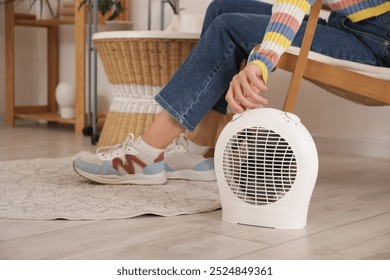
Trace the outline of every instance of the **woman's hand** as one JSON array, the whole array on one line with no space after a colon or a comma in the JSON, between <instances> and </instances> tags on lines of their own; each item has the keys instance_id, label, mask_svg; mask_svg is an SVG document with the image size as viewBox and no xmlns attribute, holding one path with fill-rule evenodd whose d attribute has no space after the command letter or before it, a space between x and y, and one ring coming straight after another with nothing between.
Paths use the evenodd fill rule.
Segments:
<instances>
[{"instance_id":1,"label":"woman's hand","mask_svg":"<svg viewBox=\"0 0 390 280\"><path fill-rule=\"evenodd\" d=\"M259 95L268 90L262 78L262 71L257 65L253 64L248 64L244 69L234 76L231 82L225 98L228 103L231 110L235 113L241 113L247 108L254 109L266 104L269 102L263 97Z\"/></svg>"}]
</instances>

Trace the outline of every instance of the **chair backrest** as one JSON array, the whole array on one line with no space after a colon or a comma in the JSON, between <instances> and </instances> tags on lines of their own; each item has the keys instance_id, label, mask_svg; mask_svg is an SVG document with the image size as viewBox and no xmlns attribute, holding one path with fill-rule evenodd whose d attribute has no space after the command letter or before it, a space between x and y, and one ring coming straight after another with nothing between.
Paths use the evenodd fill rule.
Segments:
<instances>
[{"instance_id":1,"label":"chair backrest","mask_svg":"<svg viewBox=\"0 0 390 280\"><path fill-rule=\"evenodd\" d=\"M317 22L322 6L322 0L317 0L310 12L309 18L304 37L299 53L294 53L287 51L281 58L277 66L279 68L293 73L284 106L284 110L290 112L293 110L302 78L306 79L334 94L355 102L366 105L390 105L390 75L388 80L381 79L374 77L368 73L357 72L348 68L330 64L327 62L316 60L314 56L310 58L309 53ZM389 68L382 67L385 71L390 71Z\"/></svg>"}]
</instances>

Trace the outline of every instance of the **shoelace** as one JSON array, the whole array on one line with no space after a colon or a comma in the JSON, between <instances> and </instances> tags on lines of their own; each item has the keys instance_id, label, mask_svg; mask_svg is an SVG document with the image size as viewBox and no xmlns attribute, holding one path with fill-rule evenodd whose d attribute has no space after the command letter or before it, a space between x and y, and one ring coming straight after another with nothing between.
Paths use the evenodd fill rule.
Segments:
<instances>
[{"instance_id":1,"label":"shoelace","mask_svg":"<svg viewBox=\"0 0 390 280\"><path fill-rule=\"evenodd\" d=\"M108 146L98 147L96 151L97 155L99 153L101 153L104 158L105 154L114 153L118 148L122 152L119 156L121 157L123 164L125 164L125 156L126 150L128 146L133 144L134 142L134 134L132 133L130 133L124 142L119 144ZM101 152L103 150L106 152Z\"/></svg>"}]
</instances>

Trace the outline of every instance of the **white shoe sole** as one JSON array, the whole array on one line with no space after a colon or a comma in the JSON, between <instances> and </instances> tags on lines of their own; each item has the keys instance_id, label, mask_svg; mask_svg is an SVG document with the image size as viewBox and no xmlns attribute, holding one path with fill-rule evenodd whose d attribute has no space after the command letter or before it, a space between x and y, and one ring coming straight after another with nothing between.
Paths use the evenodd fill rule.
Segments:
<instances>
[{"instance_id":1,"label":"white shoe sole","mask_svg":"<svg viewBox=\"0 0 390 280\"><path fill-rule=\"evenodd\" d=\"M81 170L74 166L75 172L84 177L92 181L103 184L124 184L147 185L161 185L167 183L167 178L164 172L157 174L153 175L133 174L125 175L121 176L109 175L97 175L88 173Z\"/></svg>"},{"instance_id":2,"label":"white shoe sole","mask_svg":"<svg viewBox=\"0 0 390 280\"><path fill-rule=\"evenodd\" d=\"M168 179L180 179L196 181L216 181L216 178L215 171L213 170L203 172L199 171L196 171L188 169L184 169L182 170L167 172L166 171L166 175Z\"/></svg>"}]
</instances>

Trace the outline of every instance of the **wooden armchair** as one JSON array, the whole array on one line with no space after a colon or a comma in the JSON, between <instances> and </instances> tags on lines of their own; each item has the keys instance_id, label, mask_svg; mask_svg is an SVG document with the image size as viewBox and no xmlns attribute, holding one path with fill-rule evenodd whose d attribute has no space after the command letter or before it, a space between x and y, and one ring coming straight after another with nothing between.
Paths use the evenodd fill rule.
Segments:
<instances>
[{"instance_id":1,"label":"wooden armchair","mask_svg":"<svg viewBox=\"0 0 390 280\"><path fill-rule=\"evenodd\" d=\"M318 59L322 55L309 55L310 48L317 22L322 6L322 0L317 0L311 10L303 41L299 52L295 52L290 49L282 56L276 67L293 73L284 106L285 111L292 112L296 101L297 95L302 78L306 79L334 94L361 104L374 106L381 105L390 105L390 68L369 66L352 62L354 70L347 66L334 65L338 63L331 64L329 61ZM380 79L376 72L382 73ZM360 68L360 71L355 70Z\"/></svg>"}]
</instances>

